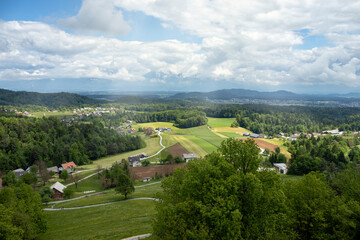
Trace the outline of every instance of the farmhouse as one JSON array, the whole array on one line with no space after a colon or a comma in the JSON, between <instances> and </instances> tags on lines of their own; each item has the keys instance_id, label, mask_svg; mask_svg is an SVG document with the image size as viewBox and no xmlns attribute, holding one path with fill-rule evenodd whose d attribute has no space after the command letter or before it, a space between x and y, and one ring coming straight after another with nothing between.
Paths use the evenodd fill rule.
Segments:
<instances>
[{"instance_id":1,"label":"farmhouse","mask_svg":"<svg viewBox=\"0 0 360 240\"><path fill-rule=\"evenodd\" d=\"M196 159L196 154L194 153L184 153L182 156L185 161L188 162L188 161Z\"/></svg>"},{"instance_id":2,"label":"farmhouse","mask_svg":"<svg viewBox=\"0 0 360 240\"><path fill-rule=\"evenodd\" d=\"M66 162L68 163L61 164L62 168L64 169L71 168L69 169L73 168L76 168L77 167L75 163L72 161L70 162Z\"/></svg>"},{"instance_id":3,"label":"farmhouse","mask_svg":"<svg viewBox=\"0 0 360 240\"><path fill-rule=\"evenodd\" d=\"M168 128L160 127L155 129L161 132L170 132L171 130L171 128Z\"/></svg>"},{"instance_id":4,"label":"farmhouse","mask_svg":"<svg viewBox=\"0 0 360 240\"><path fill-rule=\"evenodd\" d=\"M17 178L18 178L26 173L26 171L21 168L17 169L12 171L15 173L15 174Z\"/></svg>"},{"instance_id":5,"label":"farmhouse","mask_svg":"<svg viewBox=\"0 0 360 240\"><path fill-rule=\"evenodd\" d=\"M128 157L128 161L130 166L133 167L140 167L141 165L141 159L145 158L146 156L147 158L147 154L143 153L142 153Z\"/></svg>"},{"instance_id":6,"label":"farmhouse","mask_svg":"<svg viewBox=\"0 0 360 240\"><path fill-rule=\"evenodd\" d=\"M59 168L56 166L54 166L46 169L48 170L46 171L50 172L51 172L51 171L55 173L59 173Z\"/></svg>"},{"instance_id":7,"label":"farmhouse","mask_svg":"<svg viewBox=\"0 0 360 240\"><path fill-rule=\"evenodd\" d=\"M244 133L243 136L250 136L250 133Z\"/></svg>"},{"instance_id":8,"label":"farmhouse","mask_svg":"<svg viewBox=\"0 0 360 240\"><path fill-rule=\"evenodd\" d=\"M252 138L259 138L260 137L259 134L254 134L256 133L252 134L249 136Z\"/></svg>"},{"instance_id":9,"label":"farmhouse","mask_svg":"<svg viewBox=\"0 0 360 240\"><path fill-rule=\"evenodd\" d=\"M67 187L65 186L59 182L57 182L50 187L53 191L54 193L52 197L54 199L63 199L64 195L63 196L64 192L64 189Z\"/></svg>"},{"instance_id":10,"label":"farmhouse","mask_svg":"<svg viewBox=\"0 0 360 240\"><path fill-rule=\"evenodd\" d=\"M281 174L286 174L287 172L287 165L284 163L275 163L273 164L277 172L279 172Z\"/></svg>"}]
</instances>

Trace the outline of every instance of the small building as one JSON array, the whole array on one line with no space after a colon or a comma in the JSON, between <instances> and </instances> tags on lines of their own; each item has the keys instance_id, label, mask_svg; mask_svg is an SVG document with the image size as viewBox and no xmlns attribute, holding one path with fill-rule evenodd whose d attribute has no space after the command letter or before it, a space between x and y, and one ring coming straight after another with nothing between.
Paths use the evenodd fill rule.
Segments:
<instances>
[{"instance_id":1,"label":"small building","mask_svg":"<svg viewBox=\"0 0 360 240\"><path fill-rule=\"evenodd\" d=\"M160 127L158 128L155 129L161 132L171 132L172 129L171 128Z\"/></svg>"},{"instance_id":2,"label":"small building","mask_svg":"<svg viewBox=\"0 0 360 240\"><path fill-rule=\"evenodd\" d=\"M63 199L64 197L64 189L67 187L65 186L59 182L57 182L50 187L53 191L54 192L52 198L55 199Z\"/></svg>"},{"instance_id":3,"label":"small building","mask_svg":"<svg viewBox=\"0 0 360 240\"><path fill-rule=\"evenodd\" d=\"M126 132L129 134L134 134L135 132L136 131L131 129Z\"/></svg>"},{"instance_id":4,"label":"small building","mask_svg":"<svg viewBox=\"0 0 360 240\"><path fill-rule=\"evenodd\" d=\"M26 172L26 171L21 168L17 169L12 171L15 173L15 174L17 178L18 178L28 172Z\"/></svg>"},{"instance_id":5,"label":"small building","mask_svg":"<svg viewBox=\"0 0 360 240\"><path fill-rule=\"evenodd\" d=\"M146 182L148 182L152 179L150 177L146 177L141 181Z\"/></svg>"},{"instance_id":6,"label":"small building","mask_svg":"<svg viewBox=\"0 0 360 240\"><path fill-rule=\"evenodd\" d=\"M254 133L249 136L252 138L259 138L260 136L261 135L257 134Z\"/></svg>"},{"instance_id":7,"label":"small building","mask_svg":"<svg viewBox=\"0 0 360 240\"><path fill-rule=\"evenodd\" d=\"M194 153L183 153L182 156L185 161L188 162L188 161L196 159L196 154Z\"/></svg>"},{"instance_id":8,"label":"small building","mask_svg":"<svg viewBox=\"0 0 360 240\"><path fill-rule=\"evenodd\" d=\"M46 169L48 170L46 171L51 172L51 171L58 174L59 172L59 168L56 166L54 166Z\"/></svg>"},{"instance_id":9,"label":"small building","mask_svg":"<svg viewBox=\"0 0 360 240\"><path fill-rule=\"evenodd\" d=\"M133 167L141 166L141 163L140 156L130 156L132 157L128 157L128 161L130 166Z\"/></svg>"},{"instance_id":10,"label":"small building","mask_svg":"<svg viewBox=\"0 0 360 240\"><path fill-rule=\"evenodd\" d=\"M70 162L66 162L68 163L61 164L62 168L67 169L68 168L73 169L71 168L76 168L77 167L75 163L72 161Z\"/></svg>"},{"instance_id":11,"label":"small building","mask_svg":"<svg viewBox=\"0 0 360 240\"><path fill-rule=\"evenodd\" d=\"M287 165L284 163L275 163L273 164L277 172L279 172L281 174L286 174L287 172Z\"/></svg>"}]
</instances>

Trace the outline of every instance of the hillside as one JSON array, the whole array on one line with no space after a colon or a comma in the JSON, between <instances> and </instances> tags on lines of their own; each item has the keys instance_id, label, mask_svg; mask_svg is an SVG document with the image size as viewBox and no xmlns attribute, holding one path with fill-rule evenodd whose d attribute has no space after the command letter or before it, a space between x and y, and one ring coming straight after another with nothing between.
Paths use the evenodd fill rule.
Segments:
<instances>
[{"instance_id":1,"label":"hillside","mask_svg":"<svg viewBox=\"0 0 360 240\"><path fill-rule=\"evenodd\" d=\"M76 94L63 92L59 93L43 93L20 91L13 91L2 89L0 89L0 105L10 105L14 106L27 105L33 105L44 106L54 108L63 107L67 107L83 105L89 105L105 103L107 102L103 100L94 99Z\"/></svg>"},{"instance_id":2,"label":"hillside","mask_svg":"<svg viewBox=\"0 0 360 240\"><path fill-rule=\"evenodd\" d=\"M336 95L318 95L302 94L298 94L291 92L282 90L278 91L270 92L262 92L253 90L241 89L224 89L208 92L196 92L178 93L168 98L171 99L197 99L220 100L245 99L274 100L280 100L287 101L291 100L302 101L334 101L346 103L349 102L359 102L358 94Z\"/></svg>"}]
</instances>

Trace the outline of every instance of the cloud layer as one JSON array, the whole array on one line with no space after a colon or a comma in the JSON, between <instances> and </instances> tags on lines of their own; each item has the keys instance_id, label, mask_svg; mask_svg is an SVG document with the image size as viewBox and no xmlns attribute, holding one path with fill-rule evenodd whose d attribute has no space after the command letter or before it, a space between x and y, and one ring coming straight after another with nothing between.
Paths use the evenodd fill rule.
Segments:
<instances>
[{"instance_id":1,"label":"cloud layer","mask_svg":"<svg viewBox=\"0 0 360 240\"><path fill-rule=\"evenodd\" d=\"M360 10L360 3L355 1L311 1L299 2L279 0L269 1L255 0L251 1L161 0L152 0L91 1L85 0L77 16L59 21L60 28L37 22L0 22L0 80L12 80L56 78L98 78L103 79L147 82L156 84L169 83L175 88L192 80L221 85L222 81L238 84L251 83L262 86L309 85L344 85L354 87L360 86L360 19L357 14ZM185 43L175 40L153 42L129 41L121 41L114 37L125 34L130 30L130 25L123 18L122 11L140 11L163 21L164 26L172 26L184 32L201 37L202 43ZM309 36L323 36L331 45L306 49L299 48ZM70 34L61 29L65 27L81 34L103 33L105 36Z\"/></svg>"}]
</instances>

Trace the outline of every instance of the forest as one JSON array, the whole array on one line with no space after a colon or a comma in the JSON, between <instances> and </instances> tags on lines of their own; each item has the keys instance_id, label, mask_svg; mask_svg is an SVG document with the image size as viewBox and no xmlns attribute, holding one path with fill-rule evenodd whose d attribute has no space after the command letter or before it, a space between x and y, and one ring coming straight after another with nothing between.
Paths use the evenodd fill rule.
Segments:
<instances>
[{"instance_id":1,"label":"forest","mask_svg":"<svg viewBox=\"0 0 360 240\"><path fill-rule=\"evenodd\" d=\"M44 118L28 118L0 117L0 171L6 171L18 168L26 168L32 165L36 161L44 161L47 166L54 166L69 161L73 161L79 165L89 163L93 160L109 155L138 149L144 146L144 141L138 136L120 135L115 131L105 127L101 122L96 119L89 123L74 123L69 125L54 117Z\"/></svg>"}]
</instances>

